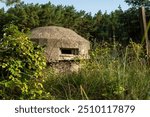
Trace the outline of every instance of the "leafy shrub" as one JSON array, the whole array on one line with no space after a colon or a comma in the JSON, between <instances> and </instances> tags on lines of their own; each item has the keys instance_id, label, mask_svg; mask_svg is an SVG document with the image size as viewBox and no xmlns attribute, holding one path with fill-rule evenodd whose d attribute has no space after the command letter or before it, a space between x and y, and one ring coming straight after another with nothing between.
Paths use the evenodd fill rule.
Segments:
<instances>
[{"instance_id":1,"label":"leafy shrub","mask_svg":"<svg viewBox=\"0 0 150 117\"><path fill-rule=\"evenodd\" d=\"M44 56L43 55L43 50L41 47L33 45L33 44L25 34L19 31L17 27L11 24L12 25L7 26L3 31L4 31L3 37L0 41L0 99L36 99L41 98L44 92L42 82L43 82L41 77L42 75L42 71L45 67L46 65L46 61Z\"/></svg>"}]
</instances>

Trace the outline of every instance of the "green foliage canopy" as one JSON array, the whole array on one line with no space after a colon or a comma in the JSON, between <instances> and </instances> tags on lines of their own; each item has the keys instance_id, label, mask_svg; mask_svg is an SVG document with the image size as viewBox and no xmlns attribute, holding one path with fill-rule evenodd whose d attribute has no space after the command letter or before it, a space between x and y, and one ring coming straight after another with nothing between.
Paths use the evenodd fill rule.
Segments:
<instances>
[{"instance_id":1,"label":"green foliage canopy","mask_svg":"<svg viewBox=\"0 0 150 117\"><path fill-rule=\"evenodd\" d=\"M150 1L148 0L126 0L124 1L130 5L134 6L139 7L143 6L148 7L150 6Z\"/></svg>"},{"instance_id":2,"label":"green foliage canopy","mask_svg":"<svg viewBox=\"0 0 150 117\"><path fill-rule=\"evenodd\" d=\"M124 43L128 44L130 39L140 42L141 38L142 38L141 33L139 17L139 12L137 7L132 7L125 11L122 10L120 6L118 9L108 14L107 12L103 13L99 10L95 15L91 15L91 13L87 13L84 11L76 11L76 9L72 6L64 6L60 5L56 6L52 4L49 2L45 4L26 4L22 2L21 3L15 4L14 7L10 7L6 12L2 9L0 11L0 19L1 23L0 28L0 35L2 38L2 30L6 24L13 24L17 26L18 26L19 30L22 31L26 32L28 29L32 29L37 27L46 26L53 26L51 25L66 27L71 29L75 31L80 35L91 41L95 40L98 42L100 42L104 40L107 41L111 41L115 39L115 40L120 42L124 44ZM149 19L149 9L146 9L147 19ZM131 1L125 1L129 3L131 4Z\"/></svg>"},{"instance_id":3,"label":"green foliage canopy","mask_svg":"<svg viewBox=\"0 0 150 117\"><path fill-rule=\"evenodd\" d=\"M0 0L0 2L2 2L6 4L8 6L15 3L18 3L22 0Z\"/></svg>"}]
</instances>

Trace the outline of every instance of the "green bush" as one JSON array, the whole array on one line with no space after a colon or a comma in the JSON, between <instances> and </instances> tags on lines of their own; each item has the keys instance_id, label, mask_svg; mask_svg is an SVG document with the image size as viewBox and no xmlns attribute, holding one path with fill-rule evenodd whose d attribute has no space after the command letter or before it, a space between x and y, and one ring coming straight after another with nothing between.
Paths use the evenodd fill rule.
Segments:
<instances>
[{"instance_id":1,"label":"green bush","mask_svg":"<svg viewBox=\"0 0 150 117\"><path fill-rule=\"evenodd\" d=\"M3 37L0 41L0 99L37 99L42 98L42 96L44 92L42 82L43 82L42 75L42 71L45 67L46 66L46 62L45 58L43 54L43 50L41 47L33 45L33 44L25 34L19 31L17 27L13 25L9 25L2 31L4 32Z\"/></svg>"}]
</instances>

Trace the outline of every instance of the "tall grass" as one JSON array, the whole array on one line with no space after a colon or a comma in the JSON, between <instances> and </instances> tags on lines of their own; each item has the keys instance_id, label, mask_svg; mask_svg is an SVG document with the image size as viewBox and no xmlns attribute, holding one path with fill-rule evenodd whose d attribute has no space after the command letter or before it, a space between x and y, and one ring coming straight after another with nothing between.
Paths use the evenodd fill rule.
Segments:
<instances>
[{"instance_id":1,"label":"tall grass","mask_svg":"<svg viewBox=\"0 0 150 117\"><path fill-rule=\"evenodd\" d=\"M95 47L96 48L92 50L90 54L92 59L88 60L82 60L81 62L82 66L79 72L70 74L66 73L62 74L58 74L48 69L46 73L45 74L47 78L45 83L44 86L47 92L49 92L54 98L55 99L79 99L96 100L100 99L102 100L109 99L113 100L114 99L149 99L150 97L150 67L146 58L142 45L131 42L125 49L122 48L120 44L116 43L112 44L104 43Z\"/></svg>"}]
</instances>

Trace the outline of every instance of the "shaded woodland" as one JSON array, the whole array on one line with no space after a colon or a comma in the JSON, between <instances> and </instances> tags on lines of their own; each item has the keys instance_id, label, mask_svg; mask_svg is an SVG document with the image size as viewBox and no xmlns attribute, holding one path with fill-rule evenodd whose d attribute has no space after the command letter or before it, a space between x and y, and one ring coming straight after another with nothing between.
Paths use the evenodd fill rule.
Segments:
<instances>
[{"instance_id":1,"label":"shaded woodland","mask_svg":"<svg viewBox=\"0 0 150 117\"><path fill-rule=\"evenodd\" d=\"M103 13L99 10L96 14L92 16L91 13L88 13L83 10L79 11L78 11L73 7L75 6L64 6L60 5L56 6L49 2L50 3L42 4L26 4L22 2L18 4L17 4L12 7L11 7L6 11L4 11L4 7L0 9L0 19L1 23L0 28L0 33L2 37L2 29L9 24L13 24L17 26L21 31L26 32L34 28L42 26L50 26L52 25L66 27L71 29L75 31L87 39L93 42L94 41L98 42L107 41L109 42L114 40L119 42L123 44L128 44L129 40L132 39L133 41L140 42L143 35L141 35L140 20L139 12L139 8L133 5L132 7L125 11L122 10L120 6L114 11L110 13L104 12L106 13ZM149 8L146 8L147 20L148 20L150 16L150 12Z\"/></svg>"}]
</instances>

